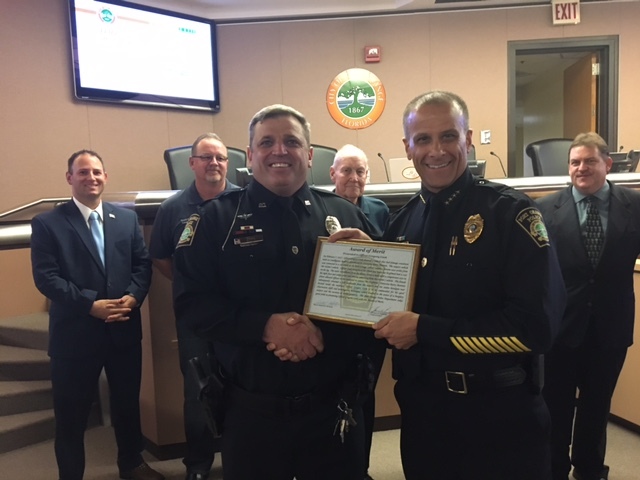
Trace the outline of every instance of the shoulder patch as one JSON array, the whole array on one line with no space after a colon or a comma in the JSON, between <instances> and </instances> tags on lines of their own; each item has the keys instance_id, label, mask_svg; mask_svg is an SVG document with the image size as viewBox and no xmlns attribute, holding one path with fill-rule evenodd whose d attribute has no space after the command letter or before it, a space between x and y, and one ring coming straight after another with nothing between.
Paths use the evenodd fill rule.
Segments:
<instances>
[{"instance_id":1,"label":"shoulder patch","mask_svg":"<svg viewBox=\"0 0 640 480\"><path fill-rule=\"evenodd\" d=\"M200 214L192 214L187 220L184 228L176 247L177 248L183 247L191 245L197 229L200 219Z\"/></svg>"},{"instance_id":2,"label":"shoulder patch","mask_svg":"<svg viewBox=\"0 0 640 480\"><path fill-rule=\"evenodd\" d=\"M547 230L543 220L542 215L538 209L534 207L528 207L519 212L516 217L516 222L532 239L539 247L544 247L549 246L549 238Z\"/></svg>"}]
</instances>

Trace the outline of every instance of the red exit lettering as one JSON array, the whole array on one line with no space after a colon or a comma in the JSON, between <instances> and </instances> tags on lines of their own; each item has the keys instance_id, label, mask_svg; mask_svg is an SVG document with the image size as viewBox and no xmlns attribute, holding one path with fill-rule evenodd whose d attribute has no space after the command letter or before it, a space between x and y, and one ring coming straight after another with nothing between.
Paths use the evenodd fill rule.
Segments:
<instances>
[{"instance_id":1,"label":"red exit lettering","mask_svg":"<svg viewBox=\"0 0 640 480\"><path fill-rule=\"evenodd\" d=\"M555 16L556 20L573 20L577 19L578 5L577 1L572 3L557 3L554 5L555 9Z\"/></svg>"}]
</instances>

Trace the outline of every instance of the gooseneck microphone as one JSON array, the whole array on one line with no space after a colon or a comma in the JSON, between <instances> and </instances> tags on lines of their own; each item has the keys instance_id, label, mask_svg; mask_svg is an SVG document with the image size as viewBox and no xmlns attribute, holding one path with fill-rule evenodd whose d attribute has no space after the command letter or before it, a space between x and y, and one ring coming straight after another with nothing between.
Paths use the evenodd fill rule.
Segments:
<instances>
[{"instance_id":1,"label":"gooseneck microphone","mask_svg":"<svg viewBox=\"0 0 640 480\"><path fill-rule=\"evenodd\" d=\"M387 179L387 183L391 183L389 172L386 161L381 153L380 152L376 155L382 160L385 170L386 177Z\"/></svg>"},{"instance_id":2,"label":"gooseneck microphone","mask_svg":"<svg viewBox=\"0 0 640 480\"><path fill-rule=\"evenodd\" d=\"M500 157L494 152L492 151L490 151L490 155L494 156L498 159L502 170L505 178L507 178L507 174L502 161Z\"/></svg>"}]
</instances>

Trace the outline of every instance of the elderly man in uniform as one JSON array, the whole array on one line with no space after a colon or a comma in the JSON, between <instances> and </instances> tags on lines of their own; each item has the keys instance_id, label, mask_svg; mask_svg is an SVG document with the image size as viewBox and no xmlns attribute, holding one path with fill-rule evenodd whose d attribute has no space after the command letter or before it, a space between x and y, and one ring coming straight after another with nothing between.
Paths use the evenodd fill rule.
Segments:
<instances>
[{"instance_id":1,"label":"elderly man in uniform","mask_svg":"<svg viewBox=\"0 0 640 480\"><path fill-rule=\"evenodd\" d=\"M273 105L260 110L250 121L248 159L254 178L245 189L227 192L207 203L188 221L174 256L177 268L184 280L184 290L176 294L175 311L204 337L211 339L226 382L226 407L222 451L224 480L268 479L277 480L333 479L361 480L363 468L363 428L353 425L345 435L339 435L341 409L351 408L355 423L361 424L361 410L346 391L353 385L357 354L368 351L375 340L372 332L367 329L327 322L314 323L302 313L311 273L317 237L327 235L327 218L334 217L343 226L371 231L368 220L356 206L332 193L309 188L305 179L312 160L309 124L302 114L287 105ZM290 361L282 361L265 348L269 345L291 352Z\"/></svg>"}]
</instances>

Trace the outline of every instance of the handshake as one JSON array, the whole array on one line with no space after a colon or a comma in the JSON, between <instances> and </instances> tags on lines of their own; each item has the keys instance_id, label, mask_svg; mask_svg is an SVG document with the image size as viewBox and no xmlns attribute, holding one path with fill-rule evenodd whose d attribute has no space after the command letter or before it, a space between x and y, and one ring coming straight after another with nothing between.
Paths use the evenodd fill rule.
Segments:
<instances>
[{"instance_id":1,"label":"handshake","mask_svg":"<svg viewBox=\"0 0 640 480\"><path fill-rule=\"evenodd\" d=\"M324 349L323 337L320 329L314 325L308 317L294 312L271 314L265 326L263 338L267 345L267 349L282 361L288 361L297 362L313 358L317 353L321 353Z\"/></svg>"}]
</instances>

